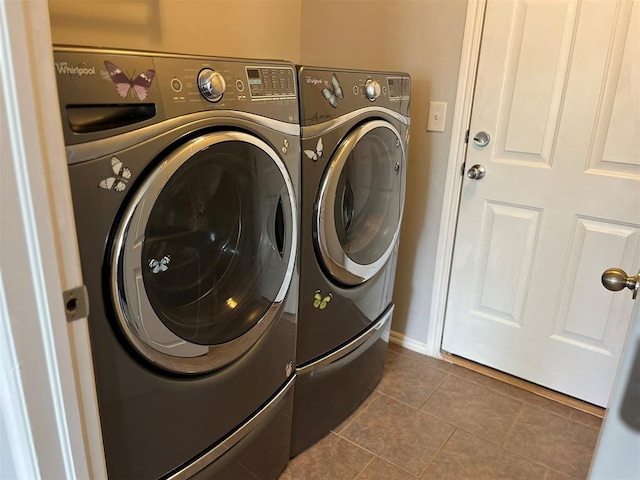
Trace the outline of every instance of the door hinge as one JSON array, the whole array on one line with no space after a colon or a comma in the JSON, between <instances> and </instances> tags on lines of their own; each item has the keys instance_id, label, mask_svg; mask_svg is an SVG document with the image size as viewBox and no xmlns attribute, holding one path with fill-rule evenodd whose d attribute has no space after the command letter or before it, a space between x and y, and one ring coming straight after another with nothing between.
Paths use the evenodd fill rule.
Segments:
<instances>
[{"instance_id":1,"label":"door hinge","mask_svg":"<svg viewBox=\"0 0 640 480\"><path fill-rule=\"evenodd\" d=\"M465 134L465 144L468 144L470 130L467 130Z\"/></svg>"},{"instance_id":2,"label":"door hinge","mask_svg":"<svg viewBox=\"0 0 640 480\"><path fill-rule=\"evenodd\" d=\"M85 285L82 285L63 292L63 299L66 315L69 322L82 318L87 317L89 313L89 302L87 289Z\"/></svg>"},{"instance_id":3,"label":"door hinge","mask_svg":"<svg viewBox=\"0 0 640 480\"><path fill-rule=\"evenodd\" d=\"M466 164L466 160L461 166L461 176L464 176L465 172Z\"/></svg>"}]
</instances>

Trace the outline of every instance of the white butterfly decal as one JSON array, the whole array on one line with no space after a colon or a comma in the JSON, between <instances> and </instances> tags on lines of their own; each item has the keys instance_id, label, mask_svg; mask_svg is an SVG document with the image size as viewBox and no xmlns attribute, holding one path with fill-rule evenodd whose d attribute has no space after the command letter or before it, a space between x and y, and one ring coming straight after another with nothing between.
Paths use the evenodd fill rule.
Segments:
<instances>
[{"instance_id":1,"label":"white butterfly decal","mask_svg":"<svg viewBox=\"0 0 640 480\"><path fill-rule=\"evenodd\" d=\"M152 273L156 274L162 271L168 271L168 265L170 261L170 256L165 254L159 261L155 259L149 260L148 264L152 272Z\"/></svg>"},{"instance_id":2,"label":"white butterfly decal","mask_svg":"<svg viewBox=\"0 0 640 480\"><path fill-rule=\"evenodd\" d=\"M319 138L317 144L315 151L311 150L304 150L305 155L310 159L314 161L314 162L321 158L323 154L323 145L322 138Z\"/></svg>"},{"instance_id":3,"label":"white butterfly decal","mask_svg":"<svg viewBox=\"0 0 640 480\"><path fill-rule=\"evenodd\" d=\"M338 104L338 99L342 100L344 98L343 91L339 83L337 76L334 73L331 78L331 88L327 87L323 88L321 92L325 99L328 100L332 107L337 108Z\"/></svg>"},{"instance_id":4,"label":"white butterfly decal","mask_svg":"<svg viewBox=\"0 0 640 480\"><path fill-rule=\"evenodd\" d=\"M113 156L111 159L111 167L114 175L103 179L99 183L98 187L108 190L114 189L114 191L121 192L125 190L126 184L131 177L131 170L123 165L121 161L117 157Z\"/></svg>"}]
</instances>

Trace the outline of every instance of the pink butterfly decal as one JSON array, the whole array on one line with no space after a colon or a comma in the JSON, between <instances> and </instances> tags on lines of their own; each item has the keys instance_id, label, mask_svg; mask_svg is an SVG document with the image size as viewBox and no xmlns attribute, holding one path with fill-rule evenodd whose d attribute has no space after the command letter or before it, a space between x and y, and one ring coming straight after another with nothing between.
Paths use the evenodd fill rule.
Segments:
<instances>
[{"instance_id":1,"label":"pink butterfly decal","mask_svg":"<svg viewBox=\"0 0 640 480\"><path fill-rule=\"evenodd\" d=\"M132 81L117 65L108 61L103 62L109 74L109 78L115 83L118 94L123 98L126 98L131 89L140 101L144 101L147 97L148 91L155 75L155 71L150 69L143 72L134 79Z\"/></svg>"}]
</instances>

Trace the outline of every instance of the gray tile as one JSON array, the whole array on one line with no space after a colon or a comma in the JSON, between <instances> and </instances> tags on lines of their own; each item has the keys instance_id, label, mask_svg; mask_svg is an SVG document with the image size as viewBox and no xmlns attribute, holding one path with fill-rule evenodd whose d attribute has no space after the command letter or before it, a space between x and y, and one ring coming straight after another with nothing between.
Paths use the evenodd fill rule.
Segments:
<instances>
[{"instance_id":1,"label":"gray tile","mask_svg":"<svg viewBox=\"0 0 640 480\"><path fill-rule=\"evenodd\" d=\"M600 429L602 425L603 418L577 409L572 409L572 410L569 416L570 419L591 427L594 428Z\"/></svg>"},{"instance_id":2,"label":"gray tile","mask_svg":"<svg viewBox=\"0 0 640 480\"><path fill-rule=\"evenodd\" d=\"M515 420L517 414L523 404L519 401L489 389L454 376L449 376L423 406L421 410L456 426L466 431L497 444L501 444Z\"/></svg>"},{"instance_id":3,"label":"gray tile","mask_svg":"<svg viewBox=\"0 0 640 480\"><path fill-rule=\"evenodd\" d=\"M378 391L398 400L419 408L436 389L448 374L441 370L431 368L425 363L417 359L389 351L387 357L383 376L377 388Z\"/></svg>"},{"instance_id":4,"label":"gray tile","mask_svg":"<svg viewBox=\"0 0 640 480\"><path fill-rule=\"evenodd\" d=\"M390 344L384 376L376 391L347 420L321 441L291 461L281 480L415 480L424 472L423 479L509 479L572 480L586 476L602 421L599 417L569 407L476 372L413 352ZM427 397L420 410L416 407ZM454 425L460 427L453 436Z\"/></svg>"},{"instance_id":5,"label":"gray tile","mask_svg":"<svg viewBox=\"0 0 640 480\"><path fill-rule=\"evenodd\" d=\"M453 365L450 370L451 374L485 387L513 398L537 407L542 408L556 414L568 417L573 409L568 406L541 396L523 389L474 371L457 365Z\"/></svg>"},{"instance_id":6,"label":"gray tile","mask_svg":"<svg viewBox=\"0 0 640 480\"><path fill-rule=\"evenodd\" d=\"M410 350L397 344L389 343L388 351L415 359L432 368L436 368L440 370L449 371L449 369L453 367L452 363L442 359L439 359Z\"/></svg>"},{"instance_id":7,"label":"gray tile","mask_svg":"<svg viewBox=\"0 0 640 480\"><path fill-rule=\"evenodd\" d=\"M429 466L421 478L423 480L454 480L463 479L486 480L507 479L530 480L541 480L547 472L544 467L522 457L491 444L480 438L461 430L457 430Z\"/></svg>"},{"instance_id":8,"label":"gray tile","mask_svg":"<svg viewBox=\"0 0 640 480\"><path fill-rule=\"evenodd\" d=\"M454 430L452 426L419 411L418 409L397 401L384 395L381 395L343 431L341 435L391 463L416 476L420 475L426 466Z\"/></svg>"},{"instance_id":9,"label":"gray tile","mask_svg":"<svg viewBox=\"0 0 640 480\"><path fill-rule=\"evenodd\" d=\"M548 469L544 477L542 477L542 480L574 480L573 477L568 476L552 470Z\"/></svg>"},{"instance_id":10,"label":"gray tile","mask_svg":"<svg viewBox=\"0 0 640 480\"><path fill-rule=\"evenodd\" d=\"M525 404L504 444L505 448L545 465L558 472L577 478L586 478L595 447L598 435L598 430Z\"/></svg>"},{"instance_id":11,"label":"gray tile","mask_svg":"<svg viewBox=\"0 0 640 480\"><path fill-rule=\"evenodd\" d=\"M356 480L416 480L417 477L408 473L393 465L377 457L375 457L373 461L360 473Z\"/></svg>"},{"instance_id":12,"label":"gray tile","mask_svg":"<svg viewBox=\"0 0 640 480\"><path fill-rule=\"evenodd\" d=\"M365 410L380 394L376 390L370 394L360 406L344 421L339 425L333 429L334 432L339 433L343 431L353 420L359 416L361 412Z\"/></svg>"},{"instance_id":13,"label":"gray tile","mask_svg":"<svg viewBox=\"0 0 640 480\"><path fill-rule=\"evenodd\" d=\"M284 480L323 480L327 479L338 480L354 480L363 468L372 460L373 455L332 433L331 433L317 443L291 460L289 464L279 479Z\"/></svg>"}]
</instances>

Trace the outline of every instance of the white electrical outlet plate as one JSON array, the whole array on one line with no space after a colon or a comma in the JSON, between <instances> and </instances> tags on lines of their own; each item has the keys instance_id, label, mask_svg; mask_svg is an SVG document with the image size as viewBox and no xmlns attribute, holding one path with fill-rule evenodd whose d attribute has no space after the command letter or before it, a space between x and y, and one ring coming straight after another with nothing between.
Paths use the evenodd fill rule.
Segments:
<instances>
[{"instance_id":1,"label":"white electrical outlet plate","mask_svg":"<svg viewBox=\"0 0 640 480\"><path fill-rule=\"evenodd\" d=\"M428 120L427 127L427 131L443 132L445 123L447 103L443 102L430 102Z\"/></svg>"}]
</instances>

